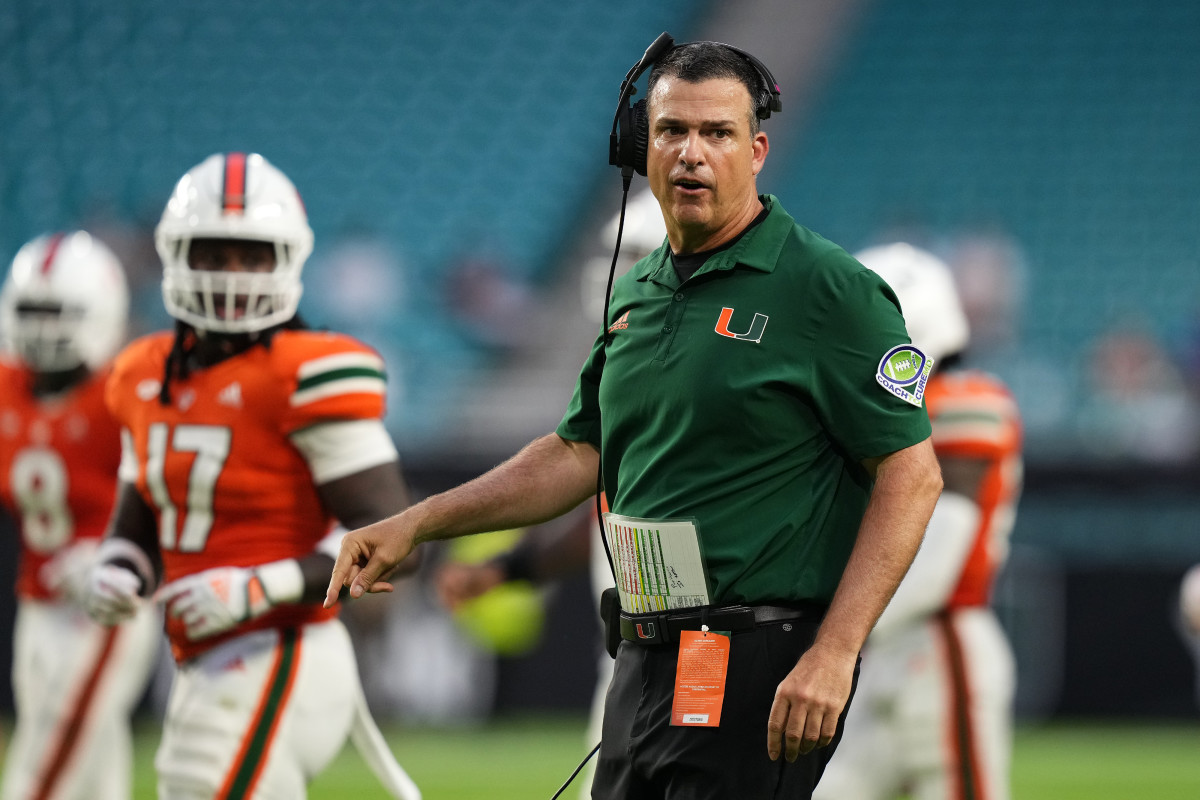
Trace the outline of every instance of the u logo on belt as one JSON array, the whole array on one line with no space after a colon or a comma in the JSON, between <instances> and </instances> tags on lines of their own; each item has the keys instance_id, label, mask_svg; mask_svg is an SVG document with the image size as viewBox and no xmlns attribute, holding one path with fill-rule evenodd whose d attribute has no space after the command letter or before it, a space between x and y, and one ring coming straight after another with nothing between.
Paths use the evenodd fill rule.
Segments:
<instances>
[{"instance_id":1,"label":"u logo on belt","mask_svg":"<svg viewBox=\"0 0 1200 800\"><path fill-rule=\"evenodd\" d=\"M654 622L639 623L641 622L635 624L635 626L638 637L642 639L652 639L656 638L656 627Z\"/></svg>"}]
</instances>

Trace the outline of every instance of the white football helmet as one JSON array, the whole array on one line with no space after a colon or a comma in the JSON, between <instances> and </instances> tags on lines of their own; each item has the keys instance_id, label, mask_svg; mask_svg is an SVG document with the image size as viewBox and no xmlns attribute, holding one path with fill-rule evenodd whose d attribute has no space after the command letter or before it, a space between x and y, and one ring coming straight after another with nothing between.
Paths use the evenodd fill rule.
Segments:
<instances>
[{"instance_id":1,"label":"white football helmet","mask_svg":"<svg viewBox=\"0 0 1200 800\"><path fill-rule=\"evenodd\" d=\"M667 233L662 212L657 200L648 188L628 200L622 235L622 251L629 253L633 261L639 260L662 245ZM615 245L620 218L619 211L608 222L601 233L601 244L610 250Z\"/></svg>"},{"instance_id":2,"label":"white football helmet","mask_svg":"<svg viewBox=\"0 0 1200 800\"><path fill-rule=\"evenodd\" d=\"M619 211L604 225L599 234L599 242L604 252L591 259L585 266L580 282L581 302L586 314L595 321L599 321L608 284L610 268L615 269L615 276L621 276L635 263L662 245L667 233L661 209L648 187L627 201L619 260L614 267L612 263L612 250L615 246L620 219Z\"/></svg>"},{"instance_id":3,"label":"white football helmet","mask_svg":"<svg viewBox=\"0 0 1200 800\"><path fill-rule=\"evenodd\" d=\"M968 323L961 305L950 268L940 258L904 242L873 247L856 253L854 257L889 283L899 300L908 331L914 345L935 361L964 350L970 337Z\"/></svg>"},{"instance_id":4,"label":"white football helmet","mask_svg":"<svg viewBox=\"0 0 1200 800\"><path fill-rule=\"evenodd\" d=\"M0 293L0 323L6 347L14 352L30 368L40 372L66 371L84 365L93 370L109 360L125 340L129 302L129 294L124 271L118 259L102 242L82 230L65 234L44 235L29 242L18 251Z\"/></svg>"},{"instance_id":5,"label":"white football helmet","mask_svg":"<svg viewBox=\"0 0 1200 800\"><path fill-rule=\"evenodd\" d=\"M285 322L295 315L302 291L301 270L313 247L313 236L299 192L285 175L259 154L214 154L184 175L178 182L155 231L156 247L164 265L162 289L166 309L171 315L201 331L224 333L256 332ZM192 270L187 259L192 240L201 238L253 240L274 244L276 265L271 272L256 273Z\"/></svg>"}]
</instances>

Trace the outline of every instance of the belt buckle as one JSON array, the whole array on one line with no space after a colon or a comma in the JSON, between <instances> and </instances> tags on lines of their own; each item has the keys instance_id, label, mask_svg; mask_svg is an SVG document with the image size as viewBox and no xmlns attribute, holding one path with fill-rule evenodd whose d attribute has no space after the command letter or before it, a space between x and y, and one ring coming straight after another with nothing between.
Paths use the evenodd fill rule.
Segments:
<instances>
[{"instance_id":1,"label":"belt buckle","mask_svg":"<svg viewBox=\"0 0 1200 800\"><path fill-rule=\"evenodd\" d=\"M659 614L631 614L623 611L619 613L623 639L642 644L657 644L667 642L669 633L666 623L667 615Z\"/></svg>"},{"instance_id":2,"label":"belt buckle","mask_svg":"<svg viewBox=\"0 0 1200 800\"><path fill-rule=\"evenodd\" d=\"M634 630L639 640L652 642L657 641L662 638L661 621L657 616L653 619L649 619L642 621L632 621L634 626Z\"/></svg>"}]
</instances>

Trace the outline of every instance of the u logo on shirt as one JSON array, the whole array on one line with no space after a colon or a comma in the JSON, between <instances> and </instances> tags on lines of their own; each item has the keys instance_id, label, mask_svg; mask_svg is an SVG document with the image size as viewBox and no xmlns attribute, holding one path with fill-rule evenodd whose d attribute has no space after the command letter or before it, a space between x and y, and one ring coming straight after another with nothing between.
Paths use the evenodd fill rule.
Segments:
<instances>
[{"instance_id":1,"label":"u logo on shirt","mask_svg":"<svg viewBox=\"0 0 1200 800\"><path fill-rule=\"evenodd\" d=\"M733 333L728 327L735 309L728 307L723 307L715 327L715 332L726 337L738 340L760 342L768 320L768 316L760 313L755 313L749 330L743 333Z\"/></svg>"}]
</instances>

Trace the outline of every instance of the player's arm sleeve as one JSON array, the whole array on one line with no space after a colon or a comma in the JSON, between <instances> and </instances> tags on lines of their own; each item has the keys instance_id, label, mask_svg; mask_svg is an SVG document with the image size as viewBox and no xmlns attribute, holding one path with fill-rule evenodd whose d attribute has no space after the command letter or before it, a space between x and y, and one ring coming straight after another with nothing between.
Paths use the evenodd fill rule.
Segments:
<instances>
[{"instance_id":1,"label":"player's arm sleeve","mask_svg":"<svg viewBox=\"0 0 1200 800\"><path fill-rule=\"evenodd\" d=\"M876 380L882 358L893 348L910 342L894 293L878 276L861 266L832 281L818 300L823 306L822 324L814 347L812 368L814 400L826 430L854 460L861 461L893 453L925 440L932 432L924 404L916 405L898 397Z\"/></svg>"},{"instance_id":2,"label":"player's arm sleeve","mask_svg":"<svg viewBox=\"0 0 1200 800\"><path fill-rule=\"evenodd\" d=\"M382 421L378 419L356 419L318 423L291 434L290 439L304 457L313 475L314 482L319 486L370 468L398 461L398 452Z\"/></svg>"},{"instance_id":3,"label":"player's arm sleeve","mask_svg":"<svg viewBox=\"0 0 1200 800\"><path fill-rule=\"evenodd\" d=\"M921 546L908 571L873 629L872 637L885 637L923 619L944 607L960 576L980 521L980 510L976 503L964 495L953 492L943 492L935 506Z\"/></svg>"}]
</instances>

